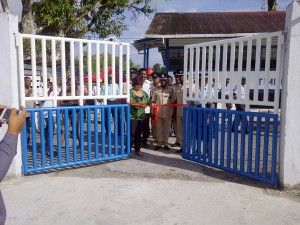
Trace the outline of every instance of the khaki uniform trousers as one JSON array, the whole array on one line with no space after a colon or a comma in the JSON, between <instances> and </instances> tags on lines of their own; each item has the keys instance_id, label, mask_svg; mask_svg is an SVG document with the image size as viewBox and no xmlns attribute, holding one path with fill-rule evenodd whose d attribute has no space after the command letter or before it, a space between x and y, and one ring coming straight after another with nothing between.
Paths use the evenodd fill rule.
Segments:
<instances>
[{"instance_id":1,"label":"khaki uniform trousers","mask_svg":"<svg viewBox=\"0 0 300 225\"><path fill-rule=\"evenodd\" d=\"M169 129L171 124L171 119L169 118L158 118L158 124L157 122L155 133L156 131L157 145L157 146L163 146L161 145L168 146L169 133Z\"/></svg>"},{"instance_id":2,"label":"khaki uniform trousers","mask_svg":"<svg viewBox=\"0 0 300 225\"><path fill-rule=\"evenodd\" d=\"M181 147L182 145L182 128L183 118L181 117L176 117L176 122L174 124L174 128L176 136L176 142L174 143L179 143Z\"/></svg>"}]
</instances>

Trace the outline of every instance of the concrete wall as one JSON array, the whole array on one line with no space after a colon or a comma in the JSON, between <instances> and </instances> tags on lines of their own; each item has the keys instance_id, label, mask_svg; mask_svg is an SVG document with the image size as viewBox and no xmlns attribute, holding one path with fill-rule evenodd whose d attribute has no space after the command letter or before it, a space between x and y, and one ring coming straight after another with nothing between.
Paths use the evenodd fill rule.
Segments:
<instances>
[{"instance_id":1,"label":"concrete wall","mask_svg":"<svg viewBox=\"0 0 300 225\"><path fill-rule=\"evenodd\" d=\"M1 65L0 74L0 104L9 106L17 108L20 108L19 102L18 72L17 53L17 49L15 39L15 34L18 34L18 17L14 15L6 13L0 13L0 38L0 67ZM21 175L21 141L19 137L18 146L18 152L8 172L7 176L17 176ZM0 141L5 134L7 129L7 125L5 125L0 128Z\"/></svg>"},{"instance_id":2,"label":"concrete wall","mask_svg":"<svg viewBox=\"0 0 300 225\"><path fill-rule=\"evenodd\" d=\"M300 92L299 90L300 86L300 1L296 1L289 4L287 8L286 21L286 32L287 32L285 48L283 50L284 55L283 76L283 80L281 122L280 151L280 182L285 187L289 187L300 184L300 119L299 115L300 111L300 98L299 100Z\"/></svg>"}]
</instances>

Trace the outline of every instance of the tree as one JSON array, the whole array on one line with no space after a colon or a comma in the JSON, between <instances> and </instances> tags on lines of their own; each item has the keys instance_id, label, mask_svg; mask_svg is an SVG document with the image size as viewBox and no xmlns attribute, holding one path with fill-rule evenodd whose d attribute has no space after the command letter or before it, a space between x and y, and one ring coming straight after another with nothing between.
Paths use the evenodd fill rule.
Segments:
<instances>
[{"instance_id":1,"label":"tree","mask_svg":"<svg viewBox=\"0 0 300 225\"><path fill-rule=\"evenodd\" d=\"M33 33L33 27L32 22L33 24L32 17L32 4L31 0L22 0L22 7L23 5L22 13L21 30L22 33L31 34Z\"/></svg>"},{"instance_id":2,"label":"tree","mask_svg":"<svg viewBox=\"0 0 300 225\"><path fill-rule=\"evenodd\" d=\"M277 11L278 1L279 0L268 0L268 11Z\"/></svg>"},{"instance_id":3,"label":"tree","mask_svg":"<svg viewBox=\"0 0 300 225\"><path fill-rule=\"evenodd\" d=\"M39 27L38 34L55 35L76 38L83 38L85 34L90 33L95 34L101 38L104 38L112 34L118 36L120 36L123 31L127 29L127 26L125 22L125 12L132 12L132 19L136 19L138 14L143 14L148 16L156 10L150 6L151 0L42 0L32 4L33 19L38 29Z\"/></svg>"},{"instance_id":4,"label":"tree","mask_svg":"<svg viewBox=\"0 0 300 225\"><path fill-rule=\"evenodd\" d=\"M10 11L9 6L7 2L7 0L1 0L1 5L3 9L4 12L8 12L9 14Z\"/></svg>"}]
</instances>

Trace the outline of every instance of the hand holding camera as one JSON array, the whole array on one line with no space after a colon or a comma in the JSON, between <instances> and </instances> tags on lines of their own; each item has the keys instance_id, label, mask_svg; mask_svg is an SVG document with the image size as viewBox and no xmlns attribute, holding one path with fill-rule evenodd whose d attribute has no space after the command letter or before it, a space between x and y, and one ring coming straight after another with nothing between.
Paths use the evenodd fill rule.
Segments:
<instances>
[{"instance_id":1,"label":"hand holding camera","mask_svg":"<svg viewBox=\"0 0 300 225\"><path fill-rule=\"evenodd\" d=\"M17 136L22 130L25 122L26 116L26 109L23 107L21 107L21 111L14 108L9 108L5 106L0 106L0 111L2 111L0 118L0 124L7 123L8 125L8 129L7 133Z\"/></svg>"}]
</instances>

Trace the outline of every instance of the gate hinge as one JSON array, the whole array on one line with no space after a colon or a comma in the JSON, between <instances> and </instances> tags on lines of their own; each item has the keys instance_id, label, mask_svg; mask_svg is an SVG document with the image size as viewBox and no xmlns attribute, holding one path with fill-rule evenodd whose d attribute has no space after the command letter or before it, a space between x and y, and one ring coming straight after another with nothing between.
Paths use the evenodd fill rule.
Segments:
<instances>
[{"instance_id":1,"label":"gate hinge","mask_svg":"<svg viewBox=\"0 0 300 225\"><path fill-rule=\"evenodd\" d=\"M17 48L19 46L18 37L18 33L14 33L15 40L15 44Z\"/></svg>"}]
</instances>

